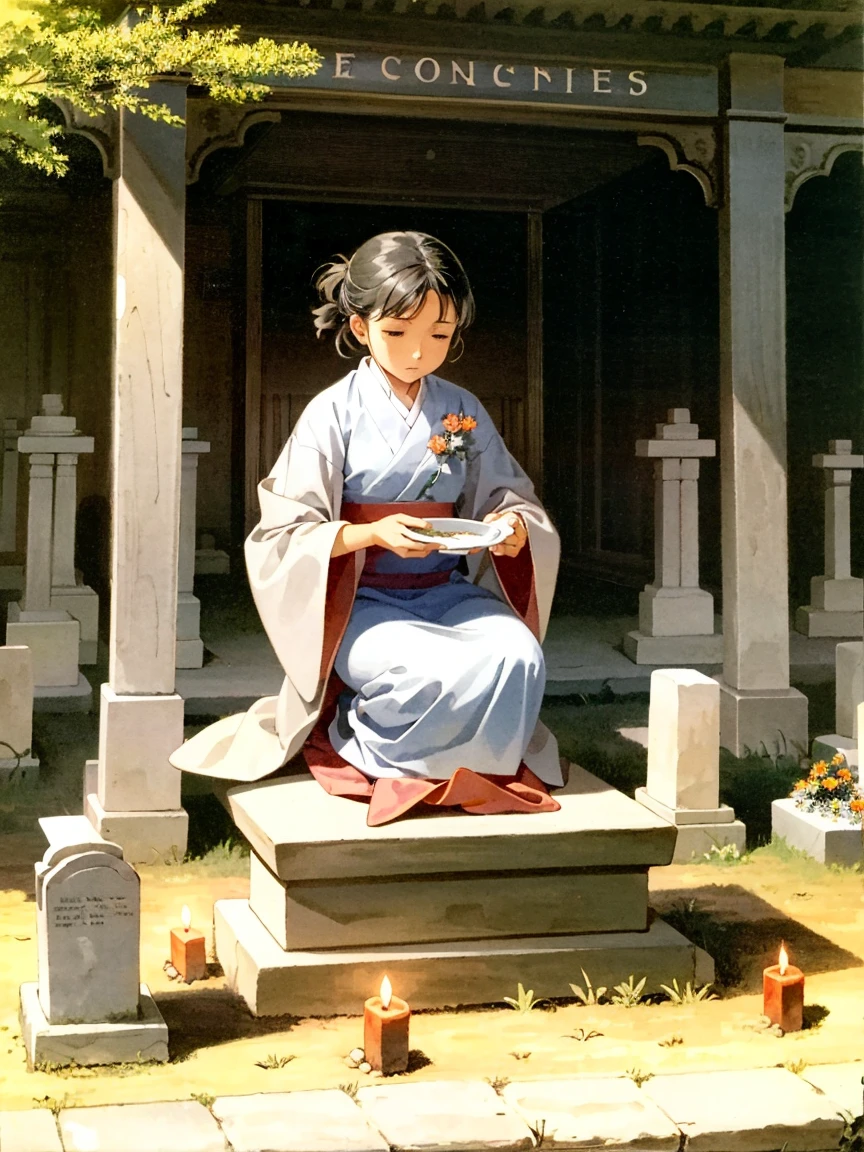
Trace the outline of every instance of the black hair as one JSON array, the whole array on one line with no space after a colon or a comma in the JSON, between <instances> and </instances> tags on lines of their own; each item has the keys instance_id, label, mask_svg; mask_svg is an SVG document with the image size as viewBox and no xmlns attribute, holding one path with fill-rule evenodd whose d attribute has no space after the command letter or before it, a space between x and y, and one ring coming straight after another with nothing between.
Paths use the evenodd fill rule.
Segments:
<instances>
[{"instance_id":1,"label":"black hair","mask_svg":"<svg viewBox=\"0 0 864 1152\"><path fill-rule=\"evenodd\" d=\"M474 299L465 271L455 254L442 242L426 234L411 231L382 233L369 239L347 260L343 257L325 267L314 282L323 303L313 311L315 327L319 338L334 330L336 350L344 357L362 351L351 333L349 319L356 314L365 320L393 316L411 317L420 310L428 293L435 292L441 298L441 319L446 314L447 302L452 301L456 311L456 336L473 322L475 312Z\"/></svg>"}]
</instances>

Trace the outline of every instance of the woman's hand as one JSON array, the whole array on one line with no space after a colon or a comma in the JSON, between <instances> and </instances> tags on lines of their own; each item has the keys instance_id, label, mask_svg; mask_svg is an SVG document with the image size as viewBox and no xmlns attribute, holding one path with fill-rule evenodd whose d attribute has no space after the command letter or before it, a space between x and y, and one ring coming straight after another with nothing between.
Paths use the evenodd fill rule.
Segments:
<instances>
[{"instance_id":1,"label":"woman's hand","mask_svg":"<svg viewBox=\"0 0 864 1152\"><path fill-rule=\"evenodd\" d=\"M397 513L374 522L368 526L371 532L372 544L390 551L403 558L424 558L441 547L439 542L422 543L406 535L405 528L414 529L422 528L427 529L431 526L423 519L405 514Z\"/></svg>"},{"instance_id":2,"label":"woman's hand","mask_svg":"<svg viewBox=\"0 0 864 1152\"><path fill-rule=\"evenodd\" d=\"M526 526L520 515L514 512L494 512L486 515L483 522L488 523L503 519L514 529L513 533L504 540L490 549L493 555L499 556L516 557L527 542L528 536Z\"/></svg>"}]
</instances>

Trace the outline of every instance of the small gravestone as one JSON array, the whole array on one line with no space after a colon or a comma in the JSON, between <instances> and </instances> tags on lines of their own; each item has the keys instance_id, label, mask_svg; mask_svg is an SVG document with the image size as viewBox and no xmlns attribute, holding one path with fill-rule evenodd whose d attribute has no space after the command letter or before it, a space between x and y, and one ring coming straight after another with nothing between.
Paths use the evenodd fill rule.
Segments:
<instances>
[{"instance_id":1,"label":"small gravestone","mask_svg":"<svg viewBox=\"0 0 864 1152\"><path fill-rule=\"evenodd\" d=\"M24 984L21 989L22 1024L29 1066L50 1063L94 1064L167 1059L167 1028L139 975L140 881L136 871L123 860L121 847L102 839L83 816L51 818L40 821L51 842L42 861L36 865L36 894L39 979L37 984Z\"/></svg>"},{"instance_id":2,"label":"small gravestone","mask_svg":"<svg viewBox=\"0 0 864 1152\"><path fill-rule=\"evenodd\" d=\"M39 760L31 755L34 689L31 652L27 646L0 646L0 782L33 782L38 774Z\"/></svg>"}]
</instances>

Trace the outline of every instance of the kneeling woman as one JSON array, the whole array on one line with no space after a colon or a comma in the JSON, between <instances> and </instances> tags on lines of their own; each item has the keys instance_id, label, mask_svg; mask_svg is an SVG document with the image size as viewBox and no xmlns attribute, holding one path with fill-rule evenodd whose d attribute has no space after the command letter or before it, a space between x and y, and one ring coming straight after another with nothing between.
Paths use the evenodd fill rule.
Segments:
<instances>
[{"instance_id":1,"label":"kneeling woman","mask_svg":"<svg viewBox=\"0 0 864 1152\"><path fill-rule=\"evenodd\" d=\"M257 608L287 677L271 711L279 752L259 746L256 766L248 766L254 742L243 744L242 728L224 721L218 748L202 733L172 757L178 767L248 779L271 772L303 748L308 767L332 794L370 798L369 824L383 823L419 803L462 806L470 812L549 811L559 807L545 788L563 783L554 737L538 720L546 676L540 641L548 618L558 561L558 538L522 469L510 455L482 405L470 392L435 375L473 318L474 302L462 265L444 244L422 233L406 232L373 236L348 262L331 265L317 281L323 303L314 314L319 336L334 333L338 352L367 351L359 366L308 404L268 478L260 484L261 520L246 542L247 566ZM461 559L407 534L427 526L427 517L455 515L488 522L504 518L513 533L471 562L485 572L482 583L471 582ZM268 709L264 701L255 711L259 734Z\"/></svg>"}]
</instances>

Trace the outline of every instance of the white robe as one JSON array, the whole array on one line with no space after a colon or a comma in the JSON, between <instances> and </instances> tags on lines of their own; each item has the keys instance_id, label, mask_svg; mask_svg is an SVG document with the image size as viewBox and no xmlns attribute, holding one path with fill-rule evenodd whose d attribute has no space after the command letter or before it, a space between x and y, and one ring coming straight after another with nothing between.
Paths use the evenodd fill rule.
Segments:
<instances>
[{"instance_id":1,"label":"white robe","mask_svg":"<svg viewBox=\"0 0 864 1152\"><path fill-rule=\"evenodd\" d=\"M311 400L268 477L259 486L262 518L245 543L250 584L263 624L286 674L279 697L260 701L249 713L219 721L183 745L170 759L179 768L240 781L269 775L299 751L318 718L332 665L349 686L329 733L337 752L368 775L447 779L459 765L488 774L514 775L521 759L548 785L562 783L555 739L537 719L543 690L542 638L548 621L559 555L559 540L524 471L507 451L488 414L474 395L438 377L428 375L408 420L382 388L378 371L366 362ZM420 590L356 588L368 556L363 551L331 561L343 503L413 502L438 465L427 443L447 413L460 411L478 421L468 461L451 458L424 500L456 503L456 514L480 520L490 511L518 511L527 526L534 569L534 636L510 608L494 568L516 562L500 558L487 567L480 587L454 571L448 583ZM370 559L377 573L432 572L454 567L455 558L439 552L411 561L385 551ZM476 573L481 556L471 558Z\"/></svg>"}]
</instances>

